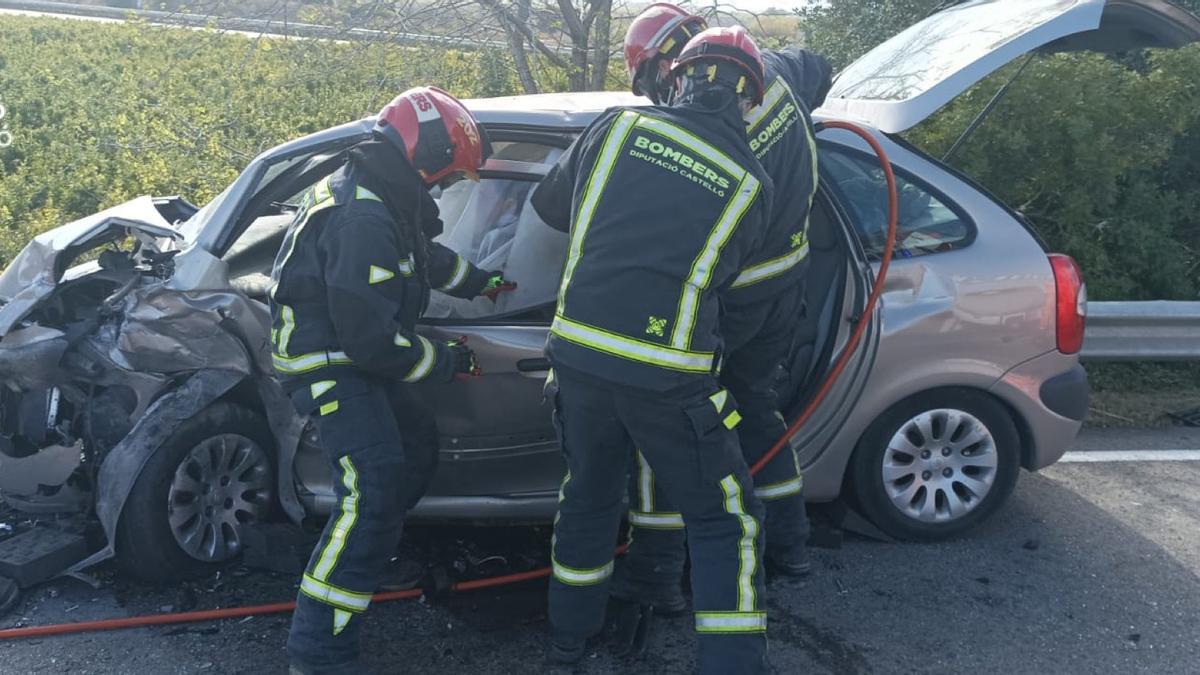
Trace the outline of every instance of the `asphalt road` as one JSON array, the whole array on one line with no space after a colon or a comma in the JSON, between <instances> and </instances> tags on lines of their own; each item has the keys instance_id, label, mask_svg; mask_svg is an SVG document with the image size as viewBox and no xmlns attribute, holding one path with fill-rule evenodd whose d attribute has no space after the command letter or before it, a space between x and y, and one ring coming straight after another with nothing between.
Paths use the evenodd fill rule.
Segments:
<instances>
[{"instance_id":1,"label":"asphalt road","mask_svg":"<svg viewBox=\"0 0 1200 675\"><path fill-rule=\"evenodd\" d=\"M934 545L884 543L850 535L841 548L815 550L816 570L806 582L774 580L769 588L771 659L778 672L831 673L1197 673L1200 665L1200 461L1175 461L1190 454L1148 454L1162 461L1142 461L1128 451L1200 449L1200 429L1086 432L1074 449L1084 452L1037 475L1024 474L1010 503L994 519L963 540ZM457 596L445 601L408 601L377 605L370 613L366 646L370 664L383 673L490 673L543 672L544 581L515 588ZM269 617L0 643L0 673L284 673L287 616ZM109 577L98 591L76 581L61 580L31 591L17 611L0 620L0 628L285 600L295 593L290 577L241 569L199 582L159 590ZM659 621L646 657L636 662L614 659L602 643L575 673L691 672L693 640L687 618ZM424 530L411 537L433 551L466 551L477 561L493 548L509 558L542 555L546 533L532 530Z\"/></svg>"}]
</instances>

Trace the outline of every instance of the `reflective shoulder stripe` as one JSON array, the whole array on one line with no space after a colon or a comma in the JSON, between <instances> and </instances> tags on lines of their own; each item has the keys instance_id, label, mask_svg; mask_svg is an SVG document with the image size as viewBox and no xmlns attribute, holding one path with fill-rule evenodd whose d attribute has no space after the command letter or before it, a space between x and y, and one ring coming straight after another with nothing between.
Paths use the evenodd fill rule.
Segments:
<instances>
[{"instance_id":1,"label":"reflective shoulder stripe","mask_svg":"<svg viewBox=\"0 0 1200 675\"><path fill-rule=\"evenodd\" d=\"M803 480L801 476L796 476L794 478L781 482L755 488L754 493L757 498L764 500L769 500L776 499L800 493L803 487Z\"/></svg>"},{"instance_id":2,"label":"reflective shoulder stripe","mask_svg":"<svg viewBox=\"0 0 1200 675\"><path fill-rule=\"evenodd\" d=\"M278 372L286 374L302 374L329 365L338 365L351 364L352 360L343 352L316 352L293 357L289 357L278 354L272 354L273 365Z\"/></svg>"},{"instance_id":3,"label":"reflective shoulder stripe","mask_svg":"<svg viewBox=\"0 0 1200 675\"><path fill-rule=\"evenodd\" d=\"M713 272L721 252L759 192L760 182L748 172L744 171L734 197L729 201L694 262L687 281L683 287L671 340L671 346L677 349L689 349L697 317L699 298L711 283Z\"/></svg>"},{"instance_id":4,"label":"reflective shoulder stripe","mask_svg":"<svg viewBox=\"0 0 1200 675\"><path fill-rule=\"evenodd\" d=\"M564 312L565 295L582 252L583 244L592 218L623 146L639 115L632 111L624 111L610 126L596 161L587 180L585 189L571 227L570 241L567 259L565 263L557 303L558 313Z\"/></svg>"},{"instance_id":5,"label":"reflective shoulder stripe","mask_svg":"<svg viewBox=\"0 0 1200 675\"><path fill-rule=\"evenodd\" d=\"M460 256L456 256L455 268L451 277L439 290L444 291L448 291L456 289L466 280L469 270L469 266L465 259Z\"/></svg>"},{"instance_id":6,"label":"reflective shoulder stripe","mask_svg":"<svg viewBox=\"0 0 1200 675\"><path fill-rule=\"evenodd\" d=\"M754 581L759 565L757 558L756 540L759 530L759 522L745 510L741 487L734 475L730 474L719 482L725 497L724 510L738 519L742 530L742 535L738 543L739 554L738 589L737 611L742 612L755 612L758 606Z\"/></svg>"},{"instance_id":7,"label":"reflective shoulder stripe","mask_svg":"<svg viewBox=\"0 0 1200 675\"><path fill-rule=\"evenodd\" d=\"M783 77L776 77L774 81L767 89L762 103L749 111L744 117L748 132L754 130L767 118L767 114L786 96L795 99L793 92Z\"/></svg>"},{"instance_id":8,"label":"reflective shoulder stripe","mask_svg":"<svg viewBox=\"0 0 1200 675\"><path fill-rule=\"evenodd\" d=\"M576 586L593 585L600 583L612 576L613 566L613 560L598 568L572 568L561 564L552 555L552 565L554 577L564 584Z\"/></svg>"},{"instance_id":9,"label":"reflective shoulder stripe","mask_svg":"<svg viewBox=\"0 0 1200 675\"><path fill-rule=\"evenodd\" d=\"M809 254L809 245L806 241L801 247L793 249L786 254L763 262L744 269L733 282L732 288L736 289L755 284L783 274L805 260Z\"/></svg>"},{"instance_id":10,"label":"reflective shoulder stripe","mask_svg":"<svg viewBox=\"0 0 1200 675\"><path fill-rule=\"evenodd\" d=\"M646 116L640 116L636 123L638 127L647 129L666 137L687 147L730 174L734 180L741 180L747 173L746 169L742 167L721 150L687 130L670 122Z\"/></svg>"},{"instance_id":11,"label":"reflective shoulder stripe","mask_svg":"<svg viewBox=\"0 0 1200 675\"><path fill-rule=\"evenodd\" d=\"M418 336L418 340L420 344L422 352L421 358L413 368L403 379L406 382L415 382L425 379L433 368L436 356L436 351L431 342L422 336Z\"/></svg>"},{"instance_id":12,"label":"reflective shoulder stripe","mask_svg":"<svg viewBox=\"0 0 1200 675\"><path fill-rule=\"evenodd\" d=\"M709 352L698 352L675 349L613 333L572 320L557 314L551 326L551 332L564 339L595 350L615 356L680 371L706 373L713 370L714 353Z\"/></svg>"},{"instance_id":13,"label":"reflective shoulder stripe","mask_svg":"<svg viewBox=\"0 0 1200 675\"><path fill-rule=\"evenodd\" d=\"M685 524L681 513L661 512L647 512L630 510L628 514L630 524L636 527L641 527L651 529L683 529Z\"/></svg>"},{"instance_id":14,"label":"reflective shoulder stripe","mask_svg":"<svg viewBox=\"0 0 1200 675\"><path fill-rule=\"evenodd\" d=\"M368 200L382 202L383 200L372 191L360 185L356 186L356 199L361 200Z\"/></svg>"},{"instance_id":15,"label":"reflective shoulder stripe","mask_svg":"<svg viewBox=\"0 0 1200 675\"><path fill-rule=\"evenodd\" d=\"M745 633L764 632L767 627L767 612L695 612L695 628L698 633Z\"/></svg>"},{"instance_id":16,"label":"reflective shoulder stripe","mask_svg":"<svg viewBox=\"0 0 1200 675\"><path fill-rule=\"evenodd\" d=\"M361 613L367 609L372 598L372 594L349 591L318 580L306 573L303 577L300 589L304 594L318 601L350 612Z\"/></svg>"}]
</instances>

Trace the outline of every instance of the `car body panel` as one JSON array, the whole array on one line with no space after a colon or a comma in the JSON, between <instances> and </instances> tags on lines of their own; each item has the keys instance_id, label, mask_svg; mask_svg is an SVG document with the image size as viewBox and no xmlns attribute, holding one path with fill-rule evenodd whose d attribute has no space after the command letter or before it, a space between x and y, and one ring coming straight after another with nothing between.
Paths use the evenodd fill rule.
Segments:
<instances>
[{"instance_id":1,"label":"car body panel","mask_svg":"<svg viewBox=\"0 0 1200 675\"><path fill-rule=\"evenodd\" d=\"M865 54L839 74L822 109L831 115L864 121L886 133L901 133L920 123L979 81L1022 55L1045 47L1054 50L1084 49L1118 51L1147 46L1176 46L1200 39L1200 20L1165 2L1157 0L976 0L955 5L930 15Z\"/></svg>"}]
</instances>

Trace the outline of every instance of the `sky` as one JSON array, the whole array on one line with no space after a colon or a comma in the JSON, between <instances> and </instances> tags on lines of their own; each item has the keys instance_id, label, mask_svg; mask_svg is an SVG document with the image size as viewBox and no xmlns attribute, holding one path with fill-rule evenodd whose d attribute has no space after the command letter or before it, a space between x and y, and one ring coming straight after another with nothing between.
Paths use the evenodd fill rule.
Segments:
<instances>
[{"instance_id":1,"label":"sky","mask_svg":"<svg viewBox=\"0 0 1200 675\"><path fill-rule=\"evenodd\" d=\"M762 12L772 8L784 10L791 10L809 4L808 0L722 0L721 4L726 5L730 5L739 9L756 12ZM694 4L702 6L709 3L704 0L697 0Z\"/></svg>"}]
</instances>

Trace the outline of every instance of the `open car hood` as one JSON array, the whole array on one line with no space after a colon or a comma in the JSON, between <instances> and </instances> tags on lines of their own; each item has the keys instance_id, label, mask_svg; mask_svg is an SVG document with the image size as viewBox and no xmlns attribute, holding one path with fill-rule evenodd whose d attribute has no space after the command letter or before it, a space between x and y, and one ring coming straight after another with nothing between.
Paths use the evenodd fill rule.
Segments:
<instances>
[{"instance_id":1,"label":"open car hood","mask_svg":"<svg viewBox=\"0 0 1200 675\"><path fill-rule=\"evenodd\" d=\"M62 278L68 274L66 267L80 254L112 241L118 241L126 237L138 237L144 244L158 239L177 240L181 236L158 212L151 197L141 197L37 235L13 260L0 278L0 335L4 335L46 296L52 292Z\"/></svg>"},{"instance_id":2,"label":"open car hood","mask_svg":"<svg viewBox=\"0 0 1200 675\"><path fill-rule=\"evenodd\" d=\"M1022 55L1040 49L1047 51L1089 50L1113 53L1147 47L1176 47L1200 40L1200 19L1163 0L972 0L933 14L868 52L838 75L821 111L828 116L861 120L886 133L900 133L920 123L980 80Z\"/></svg>"}]
</instances>

